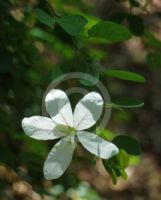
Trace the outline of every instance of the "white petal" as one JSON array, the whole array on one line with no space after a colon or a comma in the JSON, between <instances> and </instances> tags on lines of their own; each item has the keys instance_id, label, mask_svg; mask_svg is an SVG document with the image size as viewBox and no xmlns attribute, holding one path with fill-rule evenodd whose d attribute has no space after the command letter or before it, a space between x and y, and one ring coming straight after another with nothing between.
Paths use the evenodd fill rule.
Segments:
<instances>
[{"instance_id":1,"label":"white petal","mask_svg":"<svg viewBox=\"0 0 161 200\"><path fill-rule=\"evenodd\" d=\"M73 155L76 144L73 139L69 136L66 137L62 139L57 143L56 144L50 152L44 164L44 174L45 178L49 180L54 179L56 179L60 177L65 171L69 165L72 160Z\"/></svg>"},{"instance_id":2,"label":"white petal","mask_svg":"<svg viewBox=\"0 0 161 200\"><path fill-rule=\"evenodd\" d=\"M113 144L107 141L100 137L95 134L88 132L82 131L77 133L78 139L81 143L88 151L97 156L103 159L108 159L115 155L119 152L118 148Z\"/></svg>"},{"instance_id":3,"label":"white petal","mask_svg":"<svg viewBox=\"0 0 161 200\"><path fill-rule=\"evenodd\" d=\"M34 117L24 118L22 121L22 127L25 133L29 136L36 139L42 140L46 140L59 138L59 136L54 134L54 130L55 126L54 122L49 118L40 116L32 116Z\"/></svg>"},{"instance_id":4,"label":"white petal","mask_svg":"<svg viewBox=\"0 0 161 200\"><path fill-rule=\"evenodd\" d=\"M62 124L68 126L73 126L73 116L71 106L68 98L66 94L62 91L57 89L52 89L47 95L45 99L46 107L47 111L54 121L58 124Z\"/></svg>"},{"instance_id":5,"label":"white petal","mask_svg":"<svg viewBox=\"0 0 161 200\"><path fill-rule=\"evenodd\" d=\"M100 94L96 92L91 92L86 95L80 100L76 106L74 113L74 127L78 130L83 130L88 128L95 124L96 122L99 118L102 112L103 106L103 100Z\"/></svg>"}]
</instances>

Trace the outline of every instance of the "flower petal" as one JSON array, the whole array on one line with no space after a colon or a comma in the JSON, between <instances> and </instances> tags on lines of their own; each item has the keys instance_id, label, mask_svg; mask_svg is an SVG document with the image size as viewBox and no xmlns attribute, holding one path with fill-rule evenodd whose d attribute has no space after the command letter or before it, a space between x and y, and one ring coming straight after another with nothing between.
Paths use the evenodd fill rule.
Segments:
<instances>
[{"instance_id":1,"label":"flower petal","mask_svg":"<svg viewBox=\"0 0 161 200\"><path fill-rule=\"evenodd\" d=\"M46 107L48 113L57 124L62 124L68 126L73 126L73 116L71 106L68 98L66 94L62 91L58 89L52 89L47 95L45 99Z\"/></svg>"},{"instance_id":2,"label":"flower petal","mask_svg":"<svg viewBox=\"0 0 161 200\"><path fill-rule=\"evenodd\" d=\"M78 130L83 130L88 128L95 124L96 122L99 118L102 112L103 106L103 100L100 94L96 92L91 92L86 95L80 100L76 106L74 113L74 127Z\"/></svg>"},{"instance_id":3,"label":"flower petal","mask_svg":"<svg viewBox=\"0 0 161 200\"><path fill-rule=\"evenodd\" d=\"M115 155L119 152L118 148L113 144L96 135L96 134L91 133L89 132L81 131L77 133L78 139L81 143L88 151L97 156L103 159L108 159Z\"/></svg>"},{"instance_id":4,"label":"flower petal","mask_svg":"<svg viewBox=\"0 0 161 200\"><path fill-rule=\"evenodd\" d=\"M49 118L40 116L32 116L34 117L24 118L22 121L22 127L25 133L29 136L35 139L43 140L47 140L59 138L60 137L59 135L55 135L53 129L54 131L55 126L54 122Z\"/></svg>"},{"instance_id":5,"label":"flower petal","mask_svg":"<svg viewBox=\"0 0 161 200\"><path fill-rule=\"evenodd\" d=\"M75 143L73 138L70 136L66 136L68 137L65 137L57 143L56 144L50 152L44 164L44 174L45 178L49 180L54 179L56 179L60 177L65 171L69 165L72 159L75 147L76 147L76 143Z\"/></svg>"}]
</instances>

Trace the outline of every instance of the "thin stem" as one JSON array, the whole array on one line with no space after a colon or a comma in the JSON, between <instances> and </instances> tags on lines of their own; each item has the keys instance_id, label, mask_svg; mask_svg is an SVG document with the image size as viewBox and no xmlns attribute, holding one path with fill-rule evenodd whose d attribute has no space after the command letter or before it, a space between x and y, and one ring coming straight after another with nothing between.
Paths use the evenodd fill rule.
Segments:
<instances>
[{"instance_id":1,"label":"thin stem","mask_svg":"<svg viewBox=\"0 0 161 200\"><path fill-rule=\"evenodd\" d=\"M54 16L59 17L59 14L58 16L54 9L48 1L49 0L46 0L47 6L50 11L53 15Z\"/></svg>"}]
</instances>

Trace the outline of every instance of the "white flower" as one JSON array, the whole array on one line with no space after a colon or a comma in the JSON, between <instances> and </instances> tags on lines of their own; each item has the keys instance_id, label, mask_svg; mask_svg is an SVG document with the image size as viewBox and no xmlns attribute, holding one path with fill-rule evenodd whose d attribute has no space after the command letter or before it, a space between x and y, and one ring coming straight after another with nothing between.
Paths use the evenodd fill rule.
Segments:
<instances>
[{"instance_id":1,"label":"white flower","mask_svg":"<svg viewBox=\"0 0 161 200\"><path fill-rule=\"evenodd\" d=\"M56 89L52 89L47 95L45 101L47 111L51 118L44 117L40 116L35 116L22 119L22 126L24 131L27 135L33 138L41 140L49 140L58 138L62 138L53 148L50 152L44 164L44 174L46 179L55 179L61 176L65 171L69 165L72 159L73 153L76 146L76 141L79 141L88 151L97 156L103 159L107 159L117 154L118 153L118 149L115 145L92 133L83 130L88 128L94 125L99 118L102 112L103 108L103 100L99 93L95 92L91 92L84 96L78 103L75 108L74 113L72 113L71 105L67 96L63 91Z\"/></svg>"}]
</instances>

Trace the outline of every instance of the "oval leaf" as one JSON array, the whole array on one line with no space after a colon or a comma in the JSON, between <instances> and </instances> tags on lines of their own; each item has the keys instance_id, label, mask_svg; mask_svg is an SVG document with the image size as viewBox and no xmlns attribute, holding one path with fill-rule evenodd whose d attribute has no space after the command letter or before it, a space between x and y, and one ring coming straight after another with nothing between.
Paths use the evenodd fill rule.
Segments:
<instances>
[{"instance_id":1,"label":"oval leaf","mask_svg":"<svg viewBox=\"0 0 161 200\"><path fill-rule=\"evenodd\" d=\"M146 82L146 80L142 75L132 72L121 70L107 70L105 73L106 75L116 78L120 79L125 80L136 82L142 83Z\"/></svg>"},{"instance_id":2,"label":"oval leaf","mask_svg":"<svg viewBox=\"0 0 161 200\"><path fill-rule=\"evenodd\" d=\"M80 15L67 15L69 16L65 16L59 19L57 19L57 23L69 34L73 36L77 36L78 35L82 32L84 27L87 23L87 19Z\"/></svg>"},{"instance_id":3,"label":"oval leaf","mask_svg":"<svg viewBox=\"0 0 161 200\"><path fill-rule=\"evenodd\" d=\"M111 161L110 160L106 160L102 159L102 163L105 169L109 174L111 176L113 184L116 185L117 183L117 178L120 176L118 175L117 174L113 167L114 167L111 163Z\"/></svg>"},{"instance_id":4,"label":"oval leaf","mask_svg":"<svg viewBox=\"0 0 161 200\"><path fill-rule=\"evenodd\" d=\"M134 99L127 98L125 99L122 98L122 99L115 100L113 103L114 105L122 108L135 108L144 106L144 103L138 100Z\"/></svg>"},{"instance_id":5,"label":"oval leaf","mask_svg":"<svg viewBox=\"0 0 161 200\"><path fill-rule=\"evenodd\" d=\"M102 39L104 39L111 43L115 42L119 42L130 39L132 36L131 32L124 26L113 22L108 21L110 22L100 22L93 26L88 32L90 37L96 37Z\"/></svg>"},{"instance_id":6,"label":"oval leaf","mask_svg":"<svg viewBox=\"0 0 161 200\"><path fill-rule=\"evenodd\" d=\"M96 62L97 61L94 61L90 62L86 62L82 64L84 64L83 67L81 66L82 71L84 74L80 80L78 81L83 85L88 86L92 86L97 84L99 80L100 74L100 70L99 70L101 67L100 63Z\"/></svg>"},{"instance_id":7,"label":"oval leaf","mask_svg":"<svg viewBox=\"0 0 161 200\"><path fill-rule=\"evenodd\" d=\"M118 159L119 166L120 166L122 170L127 168L129 164L129 155L125 152L127 151L121 150L120 149L119 154L116 155L117 161Z\"/></svg>"},{"instance_id":8,"label":"oval leaf","mask_svg":"<svg viewBox=\"0 0 161 200\"><path fill-rule=\"evenodd\" d=\"M140 146L137 141L138 140L136 140L133 138L125 135L121 135L116 137L115 137L112 142L113 143L119 148L125 150L128 154L135 155L139 155L141 154L141 150Z\"/></svg>"},{"instance_id":9,"label":"oval leaf","mask_svg":"<svg viewBox=\"0 0 161 200\"><path fill-rule=\"evenodd\" d=\"M54 27L55 20L54 19L54 18L49 15L42 10L38 8L37 8L35 12L36 12L37 17L40 22L52 28Z\"/></svg>"}]
</instances>

